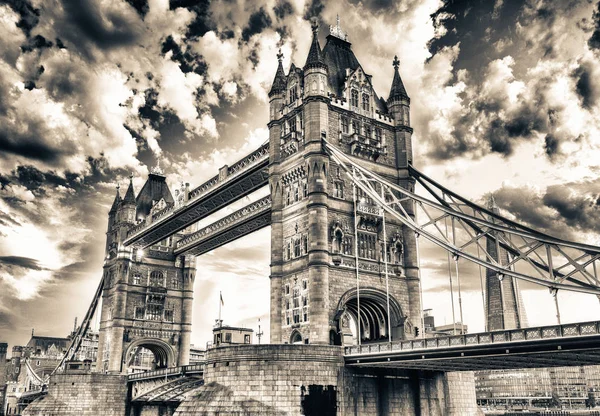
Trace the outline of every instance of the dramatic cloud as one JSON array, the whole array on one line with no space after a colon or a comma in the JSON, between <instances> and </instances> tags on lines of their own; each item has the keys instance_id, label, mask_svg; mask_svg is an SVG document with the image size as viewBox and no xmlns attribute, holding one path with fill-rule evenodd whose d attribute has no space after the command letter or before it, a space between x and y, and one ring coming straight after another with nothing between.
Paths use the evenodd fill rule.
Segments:
<instances>
[{"instance_id":1,"label":"dramatic cloud","mask_svg":"<svg viewBox=\"0 0 600 416\"><path fill-rule=\"evenodd\" d=\"M284 67L304 64L311 39L310 17L319 20L321 45L338 16L356 54L380 96L386 99L392 82L394 54L401 60L400 71L411 100L415 165L453 189L476 201L493 192L504 214L555 236L600 243L598 220L600 125L600 2L565 2L508 0L463 2L430 0L324 2L320 0L287 0L220 2L181 0L10 0L0 5L0 281L5 289L0 295L0 330L9 343L26 342L23 325L42 325L41 317L67 299L78 298L75 306L56 311L57 321L43 329L56 336L68 332L73 314L82 314L89 300L73 294L93 292L101 272L107 213L118 182L124 185L133 171L136 191L140 189L150 168L160 162L172 187L184 180L194 186L213 176L219 168L249 153L268 139L268 93L277 65L276 54L281 47ZM200 258L195 302L216 306L223 279L247 290L226 292L226 303L238 305L246 320L227 308L227 322L255 325L254 318L263 317L263 329L267 328L269 240L268 230ZM448 280L445 252L423 245L423 268L426 278L425 306L439 305L439 313L449 317L448 299L441 301ZM466 311L480 308L478 268L460 264ZM211 315L197 313L193 339L200 345L210 336ZM483 324L473 319L472 327Z\"/></svg>"}]
</instances>

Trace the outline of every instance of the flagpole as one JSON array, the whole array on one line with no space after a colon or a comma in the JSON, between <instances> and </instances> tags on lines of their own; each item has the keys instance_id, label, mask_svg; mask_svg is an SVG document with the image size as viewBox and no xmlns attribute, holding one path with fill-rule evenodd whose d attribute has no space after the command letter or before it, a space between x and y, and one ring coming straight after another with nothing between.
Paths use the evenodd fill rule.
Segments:
<instances>
[{"instance_id":1,"label":"flagpole","mask_svg":"<svg viewBox=\"0 0 600 416\"><path fill-rule=\"evenodd\" d=\"M221 321L221 314L222 298L222 294L220 290L219 305L219 311L218 324L220 328L222 326Z\"/></svg>"}]
</instances>

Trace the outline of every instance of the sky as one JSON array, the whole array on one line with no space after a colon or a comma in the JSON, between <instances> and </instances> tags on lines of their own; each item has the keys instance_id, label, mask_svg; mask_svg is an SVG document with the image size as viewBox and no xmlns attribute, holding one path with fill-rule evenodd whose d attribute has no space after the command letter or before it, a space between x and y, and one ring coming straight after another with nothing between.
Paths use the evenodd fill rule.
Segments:
<instances>
[{"instance_id":1,"label":"sky","mask_svg":"<svg viewBox=\"0 0 600 416\"><path fill-rule=\"evenodd\" d=\"M101 276L107 218L117 184L126 185L131 174L138 192L152 167L161 164L172 190L182 181L197 185L216 174L218 168L252 151L268 138L268 93L277 65L277 50L282 48L284 69L304 63L311 39L310 17L319 19L321 45L337 14L355 52L379 95L387 98L392 79L394 55L400 59L400 73L410 97L416 167L458 193L480 203L492 193L504 215L548 234L600 246L600 3L596 1L436 0L370 1L272 0L268 1L114 0L3 0L0 7L0 340L15 345L26 343L33 327L37 335L67 335L76 316L83 317ZM223 318L228 325L260 326L268 338L270 232L268 228L198 258L192 343L205 346L218 313L219 290L224 298ZM446 257L424 243L421 252L424 308L433 308L438 323L452 323ZM471 332L484 330L478 269L466 266L461 272L463 317ZM600 319L599 299L589 295L559 293L562 322ZM554 304L547 290L523 284L523 296L530 324L554 324Z\"/></svg>"}]
</instances>

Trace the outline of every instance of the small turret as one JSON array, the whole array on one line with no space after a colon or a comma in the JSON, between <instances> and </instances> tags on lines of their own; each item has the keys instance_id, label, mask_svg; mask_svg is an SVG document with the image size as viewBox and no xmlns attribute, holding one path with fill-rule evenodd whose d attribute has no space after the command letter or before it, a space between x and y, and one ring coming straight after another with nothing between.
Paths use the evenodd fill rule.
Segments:
<instances>
[{"instance_id":1,"label":"small turret","mask_svg":"<svg viewBox=\"0 0 600 416\"><path fill-rule=\"evenodd\" d=\"M325 61L324 56L321 50L318 38L318 24L316 18L313 18L311 22L311 26L313 33L312 43L308 54L304 68L304 92L306 97L318 95L325 96L327 95L327 87L328 67Z\"/></svg>"},{"instance_id":2,"label":"small turret","mask_svg":"<svg viewBox=\"0 0 600 416\"><path fill-rule=\"evenodd\" d=\"M115 222L115 217L118 210L121 204L122 199L121 198L119 190L121 186L117 185L116 190L116 194L113 203L109 212L108 230L110 231Z\"/></svg>"},{"instance_id":3,"label":"small turret","mask_svg":"<svg viewBox=\"0 0 600 416\"><path fill-rule=\"evenodd\" d=\"M136 202L135 194L132 181L133 179L133 175L130 175L130 182L128 188L124 197L121 203L121 206L119 214L119 220L122 222L133 223L135 222Z\"/></svg>"},{"instance_id":4,"label":"small turret","mask_svg":"<svg viewBox=\"0 0 600 416\"><path fill-rule=\"evenodd\" d=\"M269 92L270 106L270 120L275 120L279 118L279 113L284 102L285 93L286 87L287 82L282 63L283 55L280 49L277 55L278 62L278 66L272 86Z\"/></svg>"},{"instance_id":5,"label":"small turret","mask_svg":"<svg viewBox=\"0 0 600 416\"><path fill-rule=\"evenodd\" d=\"M412 134L413 130L410 126L410 99L407 93L399 73L399 69L400 62L396 55L393 61L394 71L394 75L387 103L388 110L394 120L396 147L396 163L399 168L405 167L412 162Z\"/></svg>"},{"instance_id":6,"label":"small turret","mask_svg":"<svg viewBox=\"0 0 600 416\"><path fill-rule=\"evenodd\" d=\"M393 116L396 126L410 126L410 99L407 93L399 73L399 66L400 62L396 55L393 62L394 70L394 75L392 84L387 102L388 107Z\"/></svg>"}]
</instances>

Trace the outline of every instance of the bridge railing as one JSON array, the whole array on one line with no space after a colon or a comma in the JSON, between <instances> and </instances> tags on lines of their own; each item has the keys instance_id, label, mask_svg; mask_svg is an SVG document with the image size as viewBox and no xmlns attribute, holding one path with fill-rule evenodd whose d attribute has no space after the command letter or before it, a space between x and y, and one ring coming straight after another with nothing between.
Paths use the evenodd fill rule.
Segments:
<instances>
[{"instance_id":1,"label":"bridge railing","mask_svg":"<svg viewBox=\"0 0 600 416\"><path fill-rule=\"evenodd\" d=\"M188 193L188 199L184 204L179 206L172 204L153 214L150 223L143 221L129 229L128 234L128 238L133 237L154 224L169 217L197 200L210 191L240 176L249 169L258 164L268 161L269 157L269 144L267 142L251 153L225 169L217 175L195 188Z\"/></svg>"},{"instance_id":2,"label":"bridge railing","mask_svg":"<svg viewBox=\"0 0 600 416\"><path fill-rule=\"evenodd\" d=\"M205 362L201 362L185 366L173 367L160 369L137 373L132 374L128 375L128 382L138 381L156 378L160 378L172 376L202 373L204 370Z\"/></svg>"},{"instance_id":3,"label":"bridge railing","mask_svg":"<svg viewBox=\"0 0 600 416\"><path fill-rule=\"evenodd\" d=\"M575 323L537 327L514 329L480 333L457 335L452 335L441 337L425 338L409 340L403 340L381 343L373 343L356 346L345 347L345 355L382 353L396 351L409 351L429 349L473 346L515 342L532 341L548 339L567 338L600 334L600 321L590 321L592 322Z\"/></svg>"},{"instance_id":4,"label":"bridge railing","mask_svg":"<svg viewBox=\"0 0 600 416\"><path fill-rule=\"evenodd\" d=\"M176 251L179 251L185 247L199 240L207 238L212 235L227 227L231 227L243 221L250 216L263 212L271 208L271 199L270 195L260 199L225 217L183 238L176 243Z\"/></svg>"}]
</instances>

